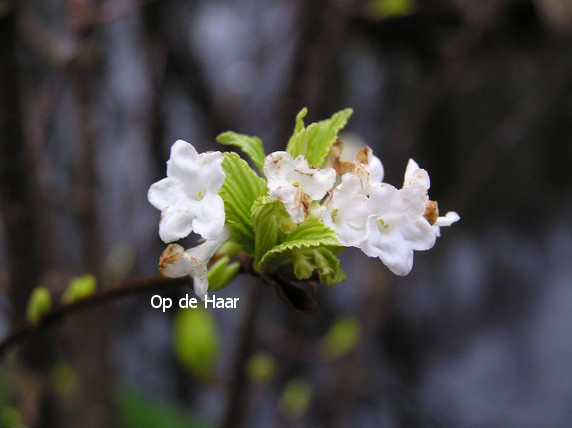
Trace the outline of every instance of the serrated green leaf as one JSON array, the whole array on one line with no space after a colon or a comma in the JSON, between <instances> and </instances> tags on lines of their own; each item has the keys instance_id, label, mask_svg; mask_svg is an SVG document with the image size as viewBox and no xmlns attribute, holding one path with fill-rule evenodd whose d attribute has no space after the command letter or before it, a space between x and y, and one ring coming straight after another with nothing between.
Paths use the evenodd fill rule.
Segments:
<instances>
[{"instance_id":1,"label":"serrated green leaf","mask_svg":"<svg viewBox=\"0 0 572 428\"><path fill-rule=\"evenodd\" d=\"M303 119L307 112L305 108L297 115L295 131L288 143L287 150L294 158L300 155L304 155L310 164L319 167L323 164L332 146L337 139L338 133L344 128L353 112L353 110L348 108L336 113L329 119L310 124L308 127L304 127Z\"/></svg>"},{"instance_id":2,"label":"serrated green leaf","mask_svg":"<svg viewBox=\"0 0 572 428\"><path fill-rule=\"evenodd\" d=\"M90 274L86 274L78 277L73 277L70 281L67 288L62 296L62 301L66 303L71 303L78 300L86 297L94 293L96 289L96 278Z\"/></svg>"},{"instance_id":3,"label":"serrated green leaf","mask_svg":"<svg viewBox=\"0 0 572 428\"><path fill-rule=\"evenodd\" d=\"M253 225L251 217L251 208L255 200L267 192L266 182L256 174L248 164L235 153L226 153L222 165L226 176L225 181L219 192L224 202L226 221L231 234L232 240L240 245L248 255L254 255L254 234Z\"/></svg>"},{"instance_id":4,"label":"serrated green leaf","mask_svg":"<svg viewBox=\"0 0 572 428\"><path fill-rule=\"evenodd\" d=\"M361 333L361 329L358 321L353 318L347 317L336 320L324 338L322 343L327 356L331 358L337 358L342 356L352 350L358 343Z\"/></svg>"},{"instance_id":5,"label":"serrated green leaf","mask_svg":"<svg viewBox=\"0 0 572 428\"><path fill-rule=\"evenodd\" d=\"M292 250L299 249L305 249L323 246L330 246L335 247L340 246L335 231L324 224L320 219L311 217L307 219L295 229L287 235L283 241L266 252L261 259L259 265L262 270L269 272L274 272L281 264L292 260Z\"/></svg>"},{"instance_id":6,"label":"serrated green leaf","mask_svg":"<svg viewBox=\"0 0 572 428\"><path fill-rule=\"evenodd\" d=\"M262 141L257 136L249 136L230 131L219 135L217 139L218 142L225 145L230 145L239 147L242 151L248 155L260 171L262 172L265 158L266 156L264 150Z\"/></svg>"},{"instance_id":7,"label":"serrated green leaf","mask_svg":"<svg viewBox=\"0 0 572 428\"><path fill-rule=\"evenodd\" d=\"M30 322L35 323L39 321L45 314L51 310L52 302L51 294L47 288L39 286L34 289L28 301L26 313L27 318Z\"/></svg>"},{"instance_id":8,"label":"serrated green leaf","mask_svg":"<svg viewBox=\"0 0 572 428\"><path fill-rule=\"evenodd\" d=\"M257 199L252 208L252 216L255 233L255 245L254 258L255 268L260 269L259 264L263 256L271 249L284 240L287 234L284 230L290 227L295 227L281 202L273 199L267 196Z\"/></svg>"},{"instance_id":9,"label":"serrated green leaf","mask_svg":"<svg viewBox=\"0 0 572 428\"><path fill-rule=\"evenodd\" d=\"M219 353L219 333L215 322L210 312L202 308L198 307L191 309L184 309L178 312L175 320L174 331L174 344L177 357L184 367L196 376L204 380L211 378L215 370Z\"/></svg>"}]
</instances>

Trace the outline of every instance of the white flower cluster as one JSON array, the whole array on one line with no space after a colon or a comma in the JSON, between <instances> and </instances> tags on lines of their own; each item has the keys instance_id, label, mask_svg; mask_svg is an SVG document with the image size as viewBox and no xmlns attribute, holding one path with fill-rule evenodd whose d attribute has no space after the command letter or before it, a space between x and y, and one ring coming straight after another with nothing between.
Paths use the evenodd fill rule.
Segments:
<instances>
[{"instance_id":1,"label":"white flower cluster","mask_svg":"<svg viewBox=\"0 0 572 428\"><path fill-rule=\"evenodd\" d=\"M321 169L310 166L303 154L293 159L289 153L281 151L272 153L266 157L263 170L266 177L269 196L282 202L294 223L301 224L309 215L320 218L337 233L340 244L347 247L358 247L369 257L377 257L396 275L407 275L412 268L414 251L428 250L434 245L442 226L448 226L460 219L454 211L439 218L436 202L428 199L429 175L411 159L407 166L403 187L399 189L383 182L384 170L381 162L367 146L359 150L354 161L341 161L342 145L337 142L332 149L328 168ZM229 236L225 223L224 201L218 193L226 178L222 165L224 155L220 152L208 152L199 154L191 144L179 140L172 146L170 159L167 164L167 177L153 184L149 189L148 198L152 205L161 211L160 237L167 244L189 236L194 231L206 241L196 247L186 250L178 244L170 244L161 256L160 272L167 277L181 277L189 275L194 279L195 294L204 299L208 292L207 263Z\"/></svg>"},{"instance_id":2,"label":"white flower cluster","mask_svg":"<svg viewBox=\"0 0 572 428\"><path fill-rule=\"evenodd\" d=\"M411 159L407 166L403 187L399 189L382 182L384 173L381 161L366 147L359 151L354 162L340 161L342 149L340 142L333 147L330 163L333 168L321 169L310 167L303 155L293 159L287 152L275 152L267 157L264 166L264 172L268 181L269 195L284 203L286 209L295 223L301 223L307 215L318 216L329 226L337 232L340 244L347 247L358 247L369 257L377 257L396 275L406 275L411 271L413 263L413 251L423 251L433 247L442 226L449 226L461 218L454 212L449 212L443 217L438 217L437 204L428 198L430 183L428 174Z\"/></svg>"}]
</instances>

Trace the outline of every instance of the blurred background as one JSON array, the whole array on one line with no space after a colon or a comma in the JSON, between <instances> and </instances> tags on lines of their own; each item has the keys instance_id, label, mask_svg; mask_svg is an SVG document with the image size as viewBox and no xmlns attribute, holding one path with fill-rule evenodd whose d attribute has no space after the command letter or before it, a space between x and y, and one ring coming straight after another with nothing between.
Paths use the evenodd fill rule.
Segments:
<instances>
[{"instance_id":1,"label":"blurred background","mask_svg":"<svg viewBox=\"0 0 572 428\"><path fill-rule=\"evenodd\" d=\"M146 200L148 185L164 176L170 146L177 138L192 142L200 151L220 149L214 137L227 129L261 137L268 151L284 148L300 107L309 107L308 121L320 120L347 106L355 110L344 138L370 145L385 165L386 181L399 186L408 157L413 157L432 176L431 198L439 201L442 211L459 211L462 221L445 231L432 251L417 254L412 274L395 278L380 261L348 249L341 258L349 280L331 288L320 286L316 293L321 316L304 315L285 305L271 290L249 277L241 277L216 296L241 298L237 309L195 312L151 309L150 294L129 298L74 315L10 353L0 365L0 427L273 427L568 427L572 418L572 3L568 0L19 0L0 0L0 333L7 334L14 320L23 317L30 293L38 284L49 288L57 300L73 277L92 273L101 283L154 274L163 245L158 236L159 213ZM164 297L179 298L190 290L162 292Z\"/></svg>"}]
</instances>

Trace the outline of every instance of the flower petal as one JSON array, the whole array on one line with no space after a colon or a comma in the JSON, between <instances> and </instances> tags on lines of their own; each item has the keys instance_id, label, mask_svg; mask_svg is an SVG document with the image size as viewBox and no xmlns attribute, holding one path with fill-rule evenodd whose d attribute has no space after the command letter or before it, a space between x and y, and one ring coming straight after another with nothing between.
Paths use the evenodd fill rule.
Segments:
<instances>
[{"instance_id":1,"label":"flower petal","mask_svg":"<svg viewBox=\"0 0 572 428\"><path fill-rule=\"evenodd\" d=\"M193 145L182 140L177 140L171 147L170 157L167 163L167 176L183 182L196 180L199 169L198 161L199 159L199 155Z\"/></svg>"},{"instance_id":2,"label":"flower petal","mask_svg":"<svg viewBox=\"0 0 572 428\"><path fill-rule=\"evenodd\" d=\"M200 202L197 203L193 212L196 215L192 222L192 228L194 232L199 234L206 239L215 239L222 233L224 226L225 220L224 203L221 197L217 194L207 193Z\"/></svg>"},{"instance_id":3,"label":"flower petal","mask_svg":"<svg viewBox=\"0 0 572 428\"><path fill-rule=\"evenodd\" d=\"M189 235L193 229L192 223L195 217L191 212L185 210L167 209L166 211L162 211L159 227L159 233L160 237L166 244L183 238Z\"/></svg>"},{"instance_id":4,"label":"flower petal","mask_svg":"<svg viewBox=\"0 0 572 428\"><path fill-rule=\"evenodd\" d=\"M323 169L315 168L310 166L304 156L300 155L294 161L295 166L294 169L295 174L293 174L292 179L299 184L301 190L312 198L312 200L321 200L333 186L336 179L336 172L333 168Z\"/></svg>"},{"instance_id":5,"label":"flower petal","mask_svg":"<svg viewBox=\"0 0 572 428\"><path fill-rule=\"evenodd\" d=\"M413 159L409 159L406 169L403 187L408 187L418 185L424 187L427 191L430 187L430 181L428 173L423 169L419 168L419 166Z\"/></svg>"}]
</instances>

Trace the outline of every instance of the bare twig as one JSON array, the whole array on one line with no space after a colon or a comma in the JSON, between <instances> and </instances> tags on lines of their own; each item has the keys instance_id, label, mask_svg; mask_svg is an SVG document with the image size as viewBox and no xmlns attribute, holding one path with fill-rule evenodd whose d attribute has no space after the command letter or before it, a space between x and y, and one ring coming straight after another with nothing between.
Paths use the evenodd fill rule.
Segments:
<instances>
[{"instance_id":1,"label":"bare twig","mask_svg":"<svg viewBox=\"0 0 572 428\"><path fill-rule=\"evenodd\" d=\"M0 359L4 356L9 349L34 335L38 332L47 328L62 320L70 315L95 306L127 296L135 295L152 292L157 292L190 284L188 278L168 279L158 276L147 277L129 280L123 282L115 286L103 288L90 296L80 300L67 304L60 305L44 315L37 323L33 323L27 320L20 320L0 344Z\"/></svg>"},{"instance_id":2,"label":"bare twig","mask_svg":"<svg viewBox=\"0 0 572 428\"><path fill-rule=\"evenodd\" d=\"M173 279L167 279L159 275L127 280L98 290L90 296L74 302L57 306L42 317L38 322L34 323L24 319L16 322L13 328L0 343L0 360L4 357L7 351L11 348L53 325L72 314L124 297L154 292L158 292L187 285L192 285L192 280L188 277ZM261 279L262 282L270 286L275 292L276 284L283 286L296 287L275 275L264 275L251 270L251 259L244 259L242 263L241 272Z\"/></svg>"}]
</instances>

